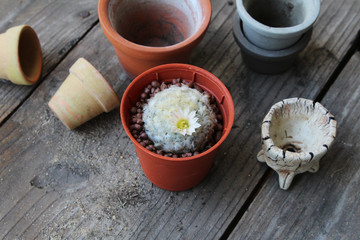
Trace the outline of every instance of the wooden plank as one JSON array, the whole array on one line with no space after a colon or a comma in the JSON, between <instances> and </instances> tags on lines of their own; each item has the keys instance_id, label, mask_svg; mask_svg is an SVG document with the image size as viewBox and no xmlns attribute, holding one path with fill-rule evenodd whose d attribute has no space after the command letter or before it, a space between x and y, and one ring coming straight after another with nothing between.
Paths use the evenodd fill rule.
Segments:
<instances>
[{"instance_id":1,"label":"wooden plank","mask_svg":"<svg viewBox=\"0 0 360 240\"><path fill-rule=\"evenodd\" d=\"M213 39L220 36L219 42L220 40L221 42L221 36L224 36L223 32L226 31L226 32L231 31L231 27L227 28L221 27L225 24L227 26L232 26L224 23L231 20L229 17L235 10L234 4L230 4L226 1L211 0L212 7L212 19L204 38L200 43L194 50L191 56L190 63L194 64L198 62L201 66L209 57L209 52L214 50L216 46Z\"/></svg>"},{"instance_id":2,"label":"wooden plank","mask_svg":"<svg viewBox=\"0 0 360 240\"><path fill-rule=\"evenodd\" d=\"M275 102L286 97L295 96L314 98L318 93L351 44L356 32L359 8L352 6L357 0L342 2L334 0L324 2L322 6L330 11L323 11L314 32L315 37L296 63L296 67L281 75L271 76L257 74L244 67L237 45L231 38L231 21L235 6L227 4L218 4L218 13L211 24L217 25L209 39L194 52L191 62L212 71L227 85L233 95L236 110L235 126L229 138L221 148L209 174L200 185L188 191L177 193L165 191L152 185L142 173L134 149L121 126L118 110L99 116L74 131L68 131L49 110L46 104L67 75L69 68L78 57L85 57L104 75L120 96L130 82L120 68L112 48L97 24L49 75L28 100L0 127L0 181L0 233L10 239L18 236L25 239L62 238L85 239L100 238L135 239L216 239L221 237L267 169L263 164L257 163L255 156L260 147L260 137L259 124L270 106ZM41 213L35 213L33 207L37 200L31 193L39 190L43 195ZM343 38L335 34L331 18L341 22L336 28L346 29ZM346 10L346 15L330 10L340 6ZM30 221L22 220L28 212ZM218 49L223 41L226 47ZM339 41L344 47L338 48Z\"/></svg>"},{"instance_id":3,"label":"wooden plank","mask_svg":"<svg viewBox=\"0 0 360 240\"><path fill-rule=\"evenodd\" d=\"M28 1L3 1L1 5L0 6L0 20L1 18L0 27L0 31L3 32L6 30L6 25L10 25L14 16L15 15L16 15L25 8L31 3L31 0L26 0Z\"/></svg>"},{"instance_id":4,"label":"wooden plank","mask_svg":"<svg viewBox=\"0 0 360 240\"><path fill-rule=\"evenodd\" d=\"M97 21L97 0L89 0L73 1L69 0L61 1L48 0L24 1L18 1L2 0L0 10L0 32L5 32L8 28L22 24L27 24L33 27L37 33L42 46L43 58L43 67L42 76L46 76L70 50ZM0 102L2 103L0 107L0 124L28 97L36 86L21 86L13 84L10 81L0 80Z\"/></svg>"},{"instance_id":5,"label":"wooden plank","mask_svg":"<svg viewBox=\"0 0 360 240\"><path fill-rule=\"evenodd\" d=\"M100 158L106 166L105 160L111 155L110 161L119 161L119 149L112 144L119 138L120 126L119 112L115 111L102 117L107 121L83 126L77 131L66 131L64 126L50 111L47 106L47 102L61 84L68 74L68 70L75 61L85 53L88 60L101 72L108 72L112 73L111 85L121 93L129 83L122 73L117 60L109 43L98 25L96 33L83 44L81 48L73 50L66 59L39 87L31 98L1 127L1 156L0 160L1 170L0 177L1 181L0 238L13 239L25 232L26 236L37 236L52 217L56 218L58 213L61 221L67 217L72 218L67 226L72 226L74 220L83 220L82 211L78 203L72 194L77 191L94 184L88 181L90 177L101 177L97 166ZM41 199L44 212L40 215L33 209L38 199ZM102 138L111 133L115 134L111 139L100 141L94 145L95 138ZM63 226L64 231L58 231L59 227L53 230L58 234L65 233L67 228ZM75 215L67 205L75 206ZM33 105L36 108L28 112L29 105ZM83 152L83 148L95 150ZM52 216L48 219L41 215ZM77 139L82 135L83 140ZM29 221L22 220L29 217ZM97 124L99 129L94 129ZM56 196L61 199L56 201ZM106 133L106 127L110 132ZM87 164L88 159L92 162ZM63 210L68 208L69 212ZM44 221L39 225L40 220ZM93 46L90 50L88 46ZM108 175L110 179L112 174Z\"/></svg>"},{"instance_id":6,"label":"wooden plank","mask_svg":"<svg viewBox=\"0 0 360 240\"><path fill-rule=\"evenodd\" d=\"M360 124L358 120L360 116L360 53L358 52L352 58L338 79L325 96L323 103L335 116L338 123L338 135L332 148L325 157L321 160L319 173L306 173L296 176L292 185L288 191L281 190L278 185L277 174L273 174L250 207L235 229L230 239L255 239L259 238L290 239L358 239L360 235L360 161L360 144Z\"/></svg>"}]
</instances>

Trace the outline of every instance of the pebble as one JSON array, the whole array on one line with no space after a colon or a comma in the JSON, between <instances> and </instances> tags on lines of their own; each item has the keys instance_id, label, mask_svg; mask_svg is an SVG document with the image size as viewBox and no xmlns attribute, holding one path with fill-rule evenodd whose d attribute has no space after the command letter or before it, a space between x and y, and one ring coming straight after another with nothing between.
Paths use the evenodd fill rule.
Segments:
<instances>
[{"instance_id":1,"label":"pebble","mask_svg":"<svg viewBox=\"0 0 360 240\"><path fill-rule=\"evenodd\" d=\"M156 81L152 81L151 83L152 87L156 88L160 87L160 82Z\"/></svg>"},{"instance_id":2,"label":"pebble","mask_svg":"<svg viewBox=\"0 0 360 240\"><path fill-rule=\"evenodd\" d=\"M176 85L180 87L184 84L189 87L194 88L205 95L209 96L211 107L216 115L216 118L218 123L212 131L210 132L211 138L206 146L203 150L204 151L212 147L215 143L221 139L223 127L223 117L219 110L213 95L206 91L196 84L197 83L184 81L180 78L176 78L171 81L171 83L160 82L155 80L153 81L145 87L143 92L140 95L140 100L132 107L130 109L131 116L130 121L130 127L131 133L136 140L140 145L144 147L148 150L154 152L159 155L167 157L177 158L182 157L189 157L194 156L200 154L200 152L196 151L193 153L189 152L180 154L175 154L162 151L164 150L157 149L144 131L144 123L142 119L143 108L144 104L148 102L150 98L154 96L157 93L167 88L171 85Z\"/></svg>"},{"instance_id":3,"label":"pebble","mask_svg":"<svg viewBox=\"0 0 360 240\"><path fill-rule=\"evenodd\" d=\"M148 139L148 137L146 133L144 132L142 132L139 137L143 139Z\"/></svg>"},{"instance_id":4,"label":"pebble","mask_svg":"<svg viewBox=\"0 0 360 240\"><path fill-rule=\"evenodd\" d=\"M142 93L141 94L141 98L144 99L148 98L148 94L144 92Z\"/></svg>"},{"instance_id":5,"label":"pebble","mask_svg":"<svg viewBox=\"0 0 360 240\"><path fill-rule=\"evenodd\" d=\"M137 108L135 107L131 107L130 111L132 114L136 114L137 112Z\"/></svg>"},{"instance_id":6,"label":"pebble","mask_svg":"<svg viewBox=\"0 0 360 240\"><path fill-rule=\"evenodd\" d=\"M221 139L222 135L222 132L221 131L217 131L215 135L215 141L217 142Z\"/></svg>"},{"instance_id":7,"label":"pebble","mask_svg":"<svg viewBox=\"0 0 360 240\"><path fill-rule=\"evenodd\" d=\"M196 84L194 84L194 88L200 92L201 93L203 93L203 89L199 86Z\"/></svg>"},{"instance_id":8,"label":"pebble","mask_svg":"<svg viewBox=\"0 0 360 240\"><path fill-rule=\"evenodd\" d=\"M167 86L163 81L160 86L160 89L161 91L167 88Z\"/></svg>"},{"instance_id":9,"label":"pebble","mask_svg":"<svg viewBox=\"0 0 360 240\"><path fill-rule=\"evenodd\" d=\"M187 82L186 84L189 88L193 88L194 87L194 83L192 82Z\"/></svg>"}]
</instances>

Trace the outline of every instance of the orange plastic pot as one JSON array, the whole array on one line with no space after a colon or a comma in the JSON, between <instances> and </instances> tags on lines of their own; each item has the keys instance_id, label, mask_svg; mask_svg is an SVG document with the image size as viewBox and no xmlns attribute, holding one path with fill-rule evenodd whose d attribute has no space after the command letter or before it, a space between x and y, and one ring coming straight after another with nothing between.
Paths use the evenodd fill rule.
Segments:
<instances>
[{"instance_id":1,"label":"orange plastic pot","mask_svg":"<svg viewBox=\"0 0 360 240\"><path fill-rule=\"evenodd\" d=\"M184 64L165 64L148 70L136 77L128 87L123 95L120 108L121 120L124 128L134 145L142 168L145 174L152 183L164 189L174 191L180 191L189 189L195 186L205 177L209 170L216 155L217 150L227 137L232 127L234 119L234 106L232 98L229 92L225 86L217 77L205 70L195 66ZM224 125L223 134L220 140L212 147L206 151L192 157L180 158L171 158L156 154L141 146L132 135L129 127L130 113L130 108L135 105L144 89L149 84L154 80L169 82L175 78L181 78L186 81L193 81L203 89L211 93L215 97L223 116Z\"/></svg>"},{"instance_id":2,"label":"orange plastic pot","mask_svg":"<svg viewBox=\"0 0 360 240\"><path fill-rule=\"evenodd\" d=\"M149 0L145 1L135 0L128 1L120 0L99 0L98 12L100 23L105 35L114 47L116 53L120 63L127 74L131 77L135 77L146 70L159 65L169 63L185 63L187 62L194 47L199 44L205 33L210 22L211 16L211 5L210 0L170 0L166 1L162 0Z\"/></svg>"}]
</instances>

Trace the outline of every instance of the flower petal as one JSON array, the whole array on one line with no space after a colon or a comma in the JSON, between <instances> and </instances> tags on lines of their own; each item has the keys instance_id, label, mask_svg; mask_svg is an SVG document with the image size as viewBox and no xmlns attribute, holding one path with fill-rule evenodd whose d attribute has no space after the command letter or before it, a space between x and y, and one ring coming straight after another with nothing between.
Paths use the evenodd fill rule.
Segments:
<instances>
[{"instance_id":1,"label":"flower petal","mask_svg":"<svg viewBox=\"0 0 360 240\"><path fill-rule=\"evenodd\" d=\"M170 120L173 125L174 125L172 131L172 132L176 132L181 134L185 136L186 134L191 135L195 132L195 129L201 126L198 122L198 118L194 116L196 116L196 111L191 111L191 113L189 108L184 108L186 109L179 109L176 111L172 113L172 116ZM179 121L186 121L187 125L184 129L184 127L178 127L180 126L184 126L184 124L179 124Z\"/></svg>"}]
</instances>

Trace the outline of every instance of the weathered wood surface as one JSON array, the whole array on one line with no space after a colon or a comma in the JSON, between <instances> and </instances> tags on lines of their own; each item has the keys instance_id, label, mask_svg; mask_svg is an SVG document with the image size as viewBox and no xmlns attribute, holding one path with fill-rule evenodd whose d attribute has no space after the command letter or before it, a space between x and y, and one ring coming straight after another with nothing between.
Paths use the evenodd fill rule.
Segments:
<instances>
[{"instance_id":1,"label":"weathered wood surface","mask_svg":"<svg viewBox=\"0 0 360 240\"><path fill-rule=\"evenodd\" d=\"M360 124L359 120L360 116L360 53L358 52L352 58L334 84L326 94L322 102L335 116L338 123L338 135L334 145L320 163L320 169L316 174L306 173L296 176L292 187L287 191L279 190L276 172L272 175L249 208L229 239L254 239L258 238L269 239L360 239L360 193L359 189L360 183Z\"/></svg>"},{"instance_id":2,"label":"weathered wood surface","mask_svg":"<svg viewBox=\"0 0 360 240\"><path fill-rule=\"evenodd\" d=\"M43 56L43 64L42 77L47 76L52 69L56 66L98 20L97 15L97 0L78 0L80 1L64 0L59 1L51 0L24 0L4 1L2 0L0 4L0 32L2 33L11 27L24 24L30 25L36 32L39 38L42 48ZM15 85L10 82L5 80L0 80L0 124L20 105L21 105L37 86L27 86ZM39 81L43 81L41 77Z\"/></svg>"},{"instance_id":3,"label":"weathered wood surface","mask_svg":"<svg viewBox=\"0 0 360 240\"><path fill-rule=\"evenodd\" d=\"M0 127L0 239L90 239L97 238L120 239L217 239L228 235L264 181L271 186L276 186L277 178L266 179L267 167L257 162L255 156L260 147L260 122L272 104L286 97L300 96L315 99L333 75L334 70L350 48L358 30L360 5L357 0L323 1L321 15L315 26L312 40L292 69L284 74L273 76L256 74L245 67L238 48L232 36L232 14L236 13L234 4L228 1L213 0L213 18L207 34L192 56L191 63L211 71L225 83L233 97L236 111L235 125L228 139L220 149L211 171L202 183L189 191L177 193L165 191L152 185L143 174L132 145L122 128L118 110L99 116L73 131L68 131L47 107L47 103L67 75L69 67L80 57L85 57L99 70L121 96L130 81L121 70L111 46L104 36L98 23L91 29L62 60L58 57L55 69L49 68L49 73L30 96ZM302 183L295 181L292 189L302 189L313 184L304 177ZM326 156L329 161L337 158L334 151ZM254 202L261 202L260 194L266 194L264 186ZM323 202L319 201L311 203L320 209ZM56 41L49 36L41 42ZM349 97L358 98L359 94L355 92ZM298 197L290 192L289 199ZM332 102L325 106L332 110Z\"/></svg>"}]
</instances>

